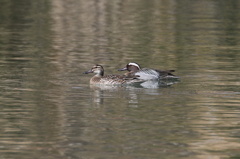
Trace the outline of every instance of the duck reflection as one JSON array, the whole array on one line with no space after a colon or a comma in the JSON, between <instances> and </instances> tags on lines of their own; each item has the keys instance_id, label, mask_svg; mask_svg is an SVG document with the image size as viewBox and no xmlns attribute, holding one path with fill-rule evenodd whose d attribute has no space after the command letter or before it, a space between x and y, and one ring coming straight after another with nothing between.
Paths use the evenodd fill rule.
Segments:
<instances>
[{"instance_id":1,"label":"duck reflection","mask_svg":"<svg viewBox=\"0 0 240 159\"><path fill-rule=\"evenodd\" d=\"M142 88L149 88L156 89L162 87L166 87L170 86L179 82L179 80L177 79L174 79L170 80L150 80L140 83L139 82L139 87Z\"/></svg>"},{"instance_id":2,"label":"duck reflection","mask_svg":"<svg viewBox=\"0 0 240 159\"><path fill-rule=\"evenodd\" d=\"M179 82L178 80L160 80L162 81L156 80L151 80L140 83L135 83L131 85L122 86L106 85L90 85L90 87L93 91L93 101L95 105L99 106L105 103L104 100L107 99L115 99L121 101L121 104L124 100L128 102L130 107L138 107L139 99L139 95L141 94L156 95L160 94L159 89L162 87L170 87L170 86Z\"/></svg>"}]
</instances>

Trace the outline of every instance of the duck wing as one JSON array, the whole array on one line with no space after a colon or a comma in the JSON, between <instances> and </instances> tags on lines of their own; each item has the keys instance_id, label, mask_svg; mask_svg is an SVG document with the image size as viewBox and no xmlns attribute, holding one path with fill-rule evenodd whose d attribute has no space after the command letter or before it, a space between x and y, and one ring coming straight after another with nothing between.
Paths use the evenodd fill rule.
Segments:
<instances>
[{"instance_id":1,"label":"duck wing","mask_svg":"<svg viewBox=\"0 0 240 159\"><path fill-rule=\"evenodd\" d=\"M176 71L174 70L160 70L145 68L144 68L135 73L135 75L140 76L139 79L148 80L156 80L160 79L173 78L179 78L173 74L171 73Z\"/></svg>"},{"instance_id":2,"label":"duck wing","mask_svg":"<svg viewBox=\"0 0 240 159\"><path fill-rule=\"evenodd\" d=\"M101 83L112 84L126 84L124 83L129 84L143 81L136 78L138 77L134 75L106 75L101 78Z\"/></svg>"},{"instance_id":3,"label":"duck wing","mask_svg":"<svg viewBox=\"0 0 240 159\"><path fill-rule=\"evenodd\" d=\"M139 79L148 80L158 79L159 78L159 74L156 70L152 69L144 68L135 73L136 76L139 76Z\"/></svg>"},{"instance_id":4,"label":"duck wing","mask_svg":"<svg viewBox=\"0 0 240 159\"><path fill-rule=\"evenodd\" d=\"M176 71L174 70L155 70L159 73L161 79L162 78L180 78L171 73Z\"/></svg>"},{"instance_id":5,"label":"duck wing","mask_svg":"<svg viewBox=\"0 0 240 159\"><path fill-rule=\"evenodd\" d=\"M174 70L155 70L161 74L159 75L169 75L176 76L171 73L176 71Z\"/></svg>"}]
</instances>

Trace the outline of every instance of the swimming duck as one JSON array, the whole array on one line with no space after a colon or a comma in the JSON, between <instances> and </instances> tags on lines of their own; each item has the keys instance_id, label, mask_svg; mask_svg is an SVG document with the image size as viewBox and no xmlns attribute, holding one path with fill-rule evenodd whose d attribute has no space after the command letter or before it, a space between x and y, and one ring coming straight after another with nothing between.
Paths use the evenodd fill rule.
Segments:
<instances>
[{"instance_id":1,"label":"swimming duck","mask_svg":"<svg viewBox=\"0 0 240 159\"><path fill-rule=\"evenodd\" d=\"M115 85L132 84L132 83L141 82L142 80L136 78L137 76L129 74L125 75L104 75L104 71L103 66L96 64L98 65L94 65L89 71L83 72L86 74L91 73L95 73L95 74L90 80L90 84L98 84Z\"/></svg>"},{"instance_id":2,"label":"swimming duck","mask_svg":"<svg viewBox=\"0 0 240 159\"><path fill-rule=\"evenodd\" d=\"M180 78L176 76L171 73L176 71L174 70L160 70L147 68L143 68L141 69L139 65L137 63L131 62L127 64L126 67L118 70L121 71L127 70L130 76L134 76L139 79L144 80L151 80L168 79L175 79Z\"/></svg>"}]
</instances>

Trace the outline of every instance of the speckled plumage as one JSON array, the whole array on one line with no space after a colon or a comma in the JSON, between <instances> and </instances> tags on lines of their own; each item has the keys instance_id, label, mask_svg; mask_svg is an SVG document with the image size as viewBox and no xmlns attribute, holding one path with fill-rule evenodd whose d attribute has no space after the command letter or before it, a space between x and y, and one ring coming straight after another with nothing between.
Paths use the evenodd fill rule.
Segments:
<instances>
[{"instance_id":1,"label":"speckled plumage","mask_svg":"<svg viewBox=\"0 0 240 159\"><path fill-rule=\"evenodd\" d=\"M96 75L93 76L90 80L90 84L95 84L112 85L119 85L130 84L138 82L142 82L140 81L142 80L136 79L137 76L129 74L121 75L104 75L104 70L102 66L100 65L94 65L90 70L85 72L85 74L91 73L95 73Z\"/></svg>"}]
</instances>

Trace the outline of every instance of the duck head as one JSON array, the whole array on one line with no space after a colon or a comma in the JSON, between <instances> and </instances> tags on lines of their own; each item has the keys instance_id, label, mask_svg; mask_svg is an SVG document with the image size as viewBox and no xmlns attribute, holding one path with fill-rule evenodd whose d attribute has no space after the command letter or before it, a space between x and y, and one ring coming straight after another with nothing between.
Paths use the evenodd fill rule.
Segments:
<instances>
[{"instance_id":1,"label":"duck head","mask_svg":"<svg viewBox=\"0 0 240 159\"><path fill-rule=\"evenodd\" d=\"M126 67L122 68L123 69L118 69L118 71L125 71L126 70L130 72L136 72L140 70L141 69L139 65L137 63L133 63L131 62L127 64Z\"/></svg>"},{"instance_id":2,"label":"duck head","mask_svg":"<svg viewBox=\"0 0 240 159\"><path fill-rule=\"evenodd\" d=\"M84 73L84 74L93 73L94 73L98 76L103 76L104 74L104 70L102 66L97 64L95 65L89 70L85 72Z\"/></svg>"}]
</instances>

